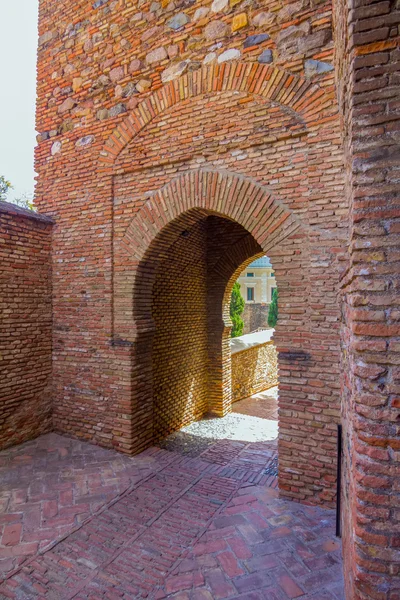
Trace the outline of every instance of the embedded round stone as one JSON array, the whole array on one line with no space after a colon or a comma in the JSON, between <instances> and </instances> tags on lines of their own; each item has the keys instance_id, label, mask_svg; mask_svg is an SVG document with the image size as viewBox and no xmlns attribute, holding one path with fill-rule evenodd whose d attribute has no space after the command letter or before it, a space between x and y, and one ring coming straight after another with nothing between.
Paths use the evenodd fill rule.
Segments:
<instances>
[{"instance_id":1,"label":"embedded round stone","mask_svg":"<svg viewBox=\"0 0 400 600\"><path fill-rule=\"evenodd\" d=\"M73 78L72 87L73 91L75 92L79 90L82 86L83 80L81 77L76 77L78 78Z\"/></svg>"},{"instance_id":2,"label":"embedded round stone","mask_svg":"<svg viewBox=\"0 0 400 600\"><path fill-rule=\"evenodd\" d=\"M141 39L142 42L146 42L149 40L154 40L155 37L161 33L162 29L162 28L158 26L151 27L153 28L148 29L142 34Z\"/></svg>"},{"instance_id":3,"label":"embedded round stone","mask_svg":"<svg viewBox=\"0 0 400 600\"><path fill-rule=\"evenodd\" d=\"M137 91L142 93L143 92L147 91L151 86L151 82L150 80L142 79L137 82L135 87Z\"/></svg>"},{"instance_id":4,"label":"embedded round stone","mask_svg":"<svg viewBox=\"0 0 400 600\"><path fill-rule=\"evenodd\" d=\"M142 64L140 60L139 59L136 59L132 60L129 66L129 73L132 73L140 71L142 67Z\"/></svg>"},{"instance_id":5,"label":"embedded round stone","mask_svg":"<svg viewBox=\"0 0 400 600\"><path fill-rule=\"evenodd\" d=\"M205 57L203 61L203 64L209 64L213 62L217 59L217 54L214 52L209 52Z\"/></svg>"},{"instance_id":6,"label":"embedded round stone","mask_svg":"<svg viewBox=\"0 0 400 600\"><path fill-rule=\"evenodd\" d=\"M123 78L124 76L124 72L123 67L116 67L110 71L109 76L112 82L116 82Z\"/></svg>"},{"instance_id":7,"label":"embedded round stone","mask_svg":"<svg viewBox=\"0 0 400 600\"><path fill-rule=\"evenodd\" d=\"M201 7L197 9L194 14L193 19L195 21L202 19L208 14L210 9L207 7Z\"/></svg>"},{"instance_id":8,"label":"embedded round stone","mask_svg":"<svg viewBox=\"0 0 400 600\"><path fill-rule=\"evenodd\" d=\"M229 0L214 0L211 6L211 10L212 12L217 13L225 10L228 6Z\"/></svg>"},{"instance_id":9,"label":"embedded round stone","mask_svg":"<svg viewBox=\"0 0 400 600\"><path fill-rule=\"evenodd\" d=\"M59 107L57 112L61 114L70 110L75 106L75 103L73 99L71 98L67 98Z\"/></svg>"},{"instance_id":10,"label":"embedded round stone","mask_svg":"<svg viewBox=\"0 0 400 600\"><path fill-rule=\"evenodd\" d=\"M305 76L310 77L326 73L332 71L334 67L332 64L320 61L310 59L305 61L304 65L305 69Z\"/></svg>"},{"instance_id":11,"label":"embedded round stone","mask_svg":"<svg viewBox=\"0 0 400 600\"><path fill-rule=\"evenodd\" d=\"M209 23L205 28L205 37L209 40L214 40L222 38L228 35L229 29L227 25L222 21L215 20Z\"/></svg>"},{"instance_id":12,"label":"embedded round stone","mask_svg":"<svg viewBox=\"0 0 400 600\"><path fill-rule=\"evenodd\" d=\"M281 24L289 21L293 20L295 14L299 12L302 8L303 4L302 2L296 2L284 6L277 14L277 22Z\"/></svg>"},{"instance_id":13,"label":"embedded round stone","mask_svg":"<svg viewBox=\"0 0 400 600\"><path fill-rule=\"evenodd\" d=\"M186 70L188 66L189 61L182 61L175 64L166 69L162 72L161 79L164 84L175 79L181 76Z\"/></svg>"},{"instance_id":14,"label":"embedded round stone","mask_svg":"<svg viewBox=\"0 0 400 600\"><path fill-rule=\"evenodd\" d=\"M179 46L176 44L174 44L167 47L167 51L169 58L173 58L177 56L179 53Z\"/></svg>"},{"instance_id":15,"label":"embedded round stone","mask_svg":"<svg viewBox=\"0 0 400 600\"><path fill-rule=\"evenodd\" d=\"M132 82L129 82L122 90L122 94L121 92L122 97L127 98L131 96L137 92L138 91L140 91L136 85Z\"/></svg>"},{"instance_id":16,"label":"embedded round stone","mask_svg":"<svg viewBox=\"0 0 400 600\"><path fill-rule=\"evenodd\" d=\"M100 121L107 119L109 116L109 111L106 109L101 109L97 111L96 116L97 120L101 120Z\"/></svg>"},{"instance_id":17,"label":"embedded round stone","mask_svg":"<svg viewBox=\"0 0 400 600\"><path fill-rule=\"evenodd\" d=\"M62 145L61 141L56 141L52 144L51 149L51 155L53 156L61 152L61 149Z\"/></svg>"},{"instance_id":18,"label":"embedded round stone","mask_svg":"<svg viewBox=\"0 0 400 600\"><path fill-rule=\"evenodd\" d=\"M280 31L277 36L276 40L276 44L279 45L286 43L298 38L303 37L309 33L310 27L309 23L305 22L298 26L293 25L286 28Z\"/></svg>"},{"instance_id":19,"label":"embedded round stone","mask_svg":"<svg viewBox=\"0 0 400 600\"><path fill-rule=\"evenodd\" d=\"M257 27L270 27L274 22L276 18L275 14L270 12L261 12L254 16L252 20L253 25Z\"/></svg>"},{"instance_id":20,"label":"embedded round stone","mask_svg":"<svg viewBox=\"0 0 400 600\"><path fill-rule=\"evenodd\" d=\"M252 35L246 38L245 42L244 43L244 48L246 48L258 45L270 39L270 36L267 34L255 34L257 35Z\"/></svg>"},{"instance_id":21,"label":"embedded round stone","mask_svg":"<svg viewBox=\"0 0 400 600\"><path fill-rule=\"evenodd\" d=\"M261 54L258 59L258 62L262 64L268 64L273 62L273 55L271 50L269 49L265 49Z\"/></svg>"},{"instance_id":22,"label":"embedded round stone","mask_svg":"<svg viewBox=\"0 0 400 600\"><path fill-rule=\"evenodd\" d=\"M167 21L167 26L173 30L177 30L183 27L189 22L190 22L190 18L185 13L181 12L180 12Z\"/></svg>"},{"instance_id":23,"label":"embedded round stone","mask_svg":"<svg viewBox=\"0 0 400 600\"><path fill-rule=\"evenodd\" d=\"M248 18L246 13L242 13L235 15L232 22L232 31L234 32L239 30L247 26L248 24Z\"/></svg>"},{"instance_id":24,"label":"embedded round stone","mask_svg":"<svg viewBox=\"0 0 400 600\"><path fill-rule=\"evenodd\" d=\"M92 135L87 135L89 136L85 136L79 139L78 140L75 145L79 148L80 147L84 147L91 146L93 143L95 139L96 138Z\"/></svg>"},{"instance_id":25,"label":"embedded round stone","mask_svg":"<svg viewBox=\"0 0 400 600\"><path fill-rule=\"evenodd\" d=\"M237 49L229 49L224 52L218 57L218 63L228 62L229 61L233 60L237 60L241 57L241 52Z\"/></svg>"},{"instance_id":26,"label":"embedded round stone","mask_svg":"<svg viewBox=\"0 0 400 600\"><path fill-rule=\"evenodd\" d=\"M114 117L119 115L120 114L127 112L127 110L124 104L120 103L110 109L109 113L110 117Z\"/></svg>"},{"instance_id":27,"label":"embedded round stone","mask_svg":"<svg viewBox=\"0 0 400 600\"><path fill-rule=\"evenodd\" d=\"M161 47L154 50L147 54L146 58L146 62L149 64L160 62L168 57L167 53L164 47Z\"/></svg>"}]
</instances>

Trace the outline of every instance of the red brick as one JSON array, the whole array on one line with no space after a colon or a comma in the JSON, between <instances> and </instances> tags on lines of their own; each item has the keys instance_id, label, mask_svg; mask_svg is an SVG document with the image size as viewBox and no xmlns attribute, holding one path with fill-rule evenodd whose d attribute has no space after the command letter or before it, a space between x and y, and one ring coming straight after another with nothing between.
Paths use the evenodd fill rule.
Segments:
<instances>
[{"instance_id":1,"label":"red brick","mask_svg":"<svg viewBox=\"0 0 400 600\"><path fill-rule=\"evenodd\" d=\"M13 524L11 525L6 525L4 528L1 540L1 544L5 546L14 546L18 544L20 540L22 528L22 524Z\"/></svg>"},{"instance_id":2,"label":"red brick","mask_svg":"<svg viewBox=\"0 0 400 600\"><path fill-rule=\"evenodd\" d=\"M235 556L232 552L226 551L217 555L217 559L220 565L223 570L229 577L233 577L238 576L244 574L243 570L240 566Z\"/></svg>"},{"instance_id":3,"label":"red brick","mask_svg":"<svg viewBox=\"0 0 400 600\"><path fill-rule=\"evenodd\" d=\"M52 344L51 340L52 322L51 289L51 247L52 225L51 220L24 209L18 209L13 205L0 202L0 309L2 316L0 351L2 361L0 391L0 448L4 448L30 439L52 429L52 401L50 392L52 365Z\"/></svg>"},{"instance_id":4,"label":"red brick","mask_svg":"<svg viewBox=\"0 0 400 600\"><path fill-rule=\"evenodd\" d=\"M304 591L300 588L292 578L287 575L280 575L278 579L279 584L289 598L296 598L304 595Z\"/></svg>"}]
</instances>

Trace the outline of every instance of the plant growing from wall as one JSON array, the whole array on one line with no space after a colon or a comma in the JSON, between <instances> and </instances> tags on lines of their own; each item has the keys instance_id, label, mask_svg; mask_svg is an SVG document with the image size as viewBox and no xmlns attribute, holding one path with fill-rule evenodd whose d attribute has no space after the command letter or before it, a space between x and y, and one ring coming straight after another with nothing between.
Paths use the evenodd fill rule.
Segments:
<instances>
[{"instance_id":1,"label":"plant growing from wall","mask_svg":"<svg viewBox=\"0 0 400 600\"><path fill-rule=\"evenodd\" d=\"M268 325L271 327L275 327L278 319L278 292L276 287L272 291L272 298L271 303L269 307L268 320Z\"/></svg>"},{"instance_id":2,"label":"plant growing from wall","mask_svg":"<svg viewBox=\"0 0 400 600\"><path fill-rule=\"evenodd\" d=\"M232 323L231 337L237 337L242 335L244 327L244 322L241 316L244 310L245 302L241 294L240 288L240 284L237 282L235 282L232 291L230 306L230 315Z\"/></svg>"},{"instance_id":3,"label":"plant growing from wall","mask_svg":"<svg viewBox=\"0 0 400 600\"><path fill-rule=\"evenodd\" d=\"M6 180L4 176L0 176L0 201L6 201L8 192L12 189L13 186L12 186L10 181Z\"/></svg>"},{"instance_id":4,"label":"plant growing from wall","mask_svg":"<svg viewBox=\"0 0 400 600\"><path fill-rule=\"evenodd\" d=\"M24 208L29 210L36 211L37 210L35 205L33 199L32 195L28 193L23 193L19 198L15 198L15 199L10 201L12 202L21 208Z\"/></svg>"},{"instance_id":5,"label":"plant growing from wall","mask_svg":"<svg viewBox=\"0 0 400 600\"><path fill-rule=\"evenodd\" d=\"M6 180L4 176L0 176L0 201L7 201L12 203L22 208L37 211L34 203L32 194L28 193L24 193L18 198L9 199L8 196L9 191L13 189L13 186L10 181Z\"/></svg>"}]
</instances>

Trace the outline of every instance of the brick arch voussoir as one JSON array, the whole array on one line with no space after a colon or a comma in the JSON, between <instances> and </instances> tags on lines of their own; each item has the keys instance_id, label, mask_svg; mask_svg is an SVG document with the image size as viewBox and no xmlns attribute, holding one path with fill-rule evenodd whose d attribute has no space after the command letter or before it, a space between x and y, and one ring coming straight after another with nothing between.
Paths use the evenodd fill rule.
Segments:
<instances>
[{"instance_id":1,"label":"brick arch voussoir","mask_svg":"<svg viewBox=\"0 0 400 600\"><path fill-rule=\"evenodd\" d=\"M307 125L308 120L314 118L316 113L320 113L332 105L324 90L304 77L272 66L252 63L232 62L219 65L205 66L198 70L184 74L179 79L169 82L142 101L120 124L107 140L100 154L99 170L112 172L114 163L121 152L138 133L157 116L175 105L188 99L207 93L231 91L246 92L286 106L301 116Z\"/></svg>"},{"instance_id":2,"label":"brick arch voussoir","mask_svg":"<svg viewBox=\"0 0 400 600\"><path fill-rule=\"evenodd\" d=\"M136 261L141 261L164 228L174 222L182 215L194 210L203 214L217 214L237 222L250 233L265 252L292 234L303 225L298 217L294 215L290 209L279 200L273 197L268 189L256 182L239 174L226 171L199 169L182 175L172 180L163 187L150 195L140 210L136 213L119 244L122 249Z\"/></svg>"}]
</instances>

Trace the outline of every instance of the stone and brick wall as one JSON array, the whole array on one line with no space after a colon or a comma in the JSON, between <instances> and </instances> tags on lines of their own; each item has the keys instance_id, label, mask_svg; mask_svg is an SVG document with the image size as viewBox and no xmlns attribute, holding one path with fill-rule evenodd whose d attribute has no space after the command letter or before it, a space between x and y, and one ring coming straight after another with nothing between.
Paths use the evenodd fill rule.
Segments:
<instances>
[{"instance_id":1,"label":"stone and brick wall","mask_svg":"<svg viewBox=\"0 0 400 600\"><path fill-rule=\"evenodd\" d=\"M349 264L342 286L343 296L342 367L343 371L342 418L344 429L344 503L343 526L345 563L347 567L346 585L348 598L386 600L400 597L399 547L400 431L399 425L400 303L400 199L399 195L400 141L400 7L398 2L378 2L350 0L336 4L337 62L338 93L343 119L343 137L346 154L347 190L350 208Z\"/></svg>"},{"instance_id":2,"label":"stone and brick wall","mask_svg":"<svg viewBox=\"0 0 400 600\"><path fill-rule=\"evenodd\" d=\"M4 202L0 202L0 405L0 449L27 440L50 430L52 426L51 359L52 321L51 308L51 246L52 220Z\"/></svg>"},{"instance_id":3,"label":"stone and brick wall","mask_svg":"<svg viewBox=\"0 0 400 600\"><path fill-rule=\"evenodd\" d=\"M36 169L39 175L36 200L40 211L56 220L53 251L54 338L54 424L59 431L127 452L137 452L153 441L154 390L160 385L153 365L162 358L152 351L163 344L153 303L153 286L161 290L169 268L167 259L160 271L157 256L168 257L168 248L187 230L214 216L220 219L207 239L206 263L198 272L220 271L213 261L212 237L228 250L216 287L207 289L208 341L208 390L212 410L223 415L230 407L229 327L224 293L242 263L266 252L271 257L280 291L280 321L275 334L279 354L280 400L280 485L282 494L295 499L332 505L335 497L336 423L339 417L339 309L336 297L342 262L341 250L347 235L347 208L343 190L340 120L335 99L331 7L330 2L230 2L224 0L189 2L98 1L72 0L59 6L50 0L40 0L40 5ZM229 260L230 223L236 223L242 251Z\"/></svg>"},{"instance_id":4,"label":"stone and brick wall","mask_svg":"<svg viewBox=\"0 0 400 600\"><path fill-rule=\"evenodd\" d=\"M277 362L277 354L273 342L267 342L240 351L232 354L232 363L231 367L232 377L232 401L235 402L270 388L274 386L278 385Z\"/></svg>"},{"instance_id":5,"label":"stone and brick wall","mask_svg":"<svg viewBox=\"0 0 400 600\"><path fill-rule=\"evenodd\" d=\"M203 301L191 306L191 318L204 321L204 281L206 286L208 356L196 364L194 385L203 390L207 363L209 408L222 415L229 411L231 399L228 301L231 288L245 262L267 252L272 259L280 292L280 317L276 332L280 393L279 485L282 495L302 501L333 504L335 495L336 427L341 393L344 434L344 492L345 574L348 598L393 600L399 595L397 516L399 471L398 388L399 313L398 236L399 5L395 1L335 0L334 44L332 38L332 5L326 1L166 0L70 0L59 5L52 0L40 0L36 169L39 175L35 199L41 212L55 219L53 254L53 374L54 424L59 431L127 452L137 452L152 442L156 430L153 415L169 429L177 424L173 409L165 422L161 375L172 356L171 383L185 362L180 339L173 340L174 352L163 350L168 329L176 315L173 299L166 299L166 326L160 328L164 290L168 271L178 276L189 257L180 254L179 264L171 265L172 248L191 232L206 229L206 249L197 245L198 273L193 284ZM12 416L6 416L7 444L39 432L28 406L37 406L43 431L49 426L50 316L48 256L51 224L2 211L13 240L22 235L24 244L35 250L28 264L12 257L24 286L36 281L37 295L27 312L14 300L16 350L36 347L22 391L32 390L31 403L12 386L21 381L17 357L8 362ZM21 347L21 321L37 325ZM8 261L12 254L8 240L4 249ZM197 343L191 336L188 357ZM337 299L341 284L342 311ZM189 332L190 316L183 316ZM217 253L215 240L225 252Z\"/></svg>"}]
</instances>

